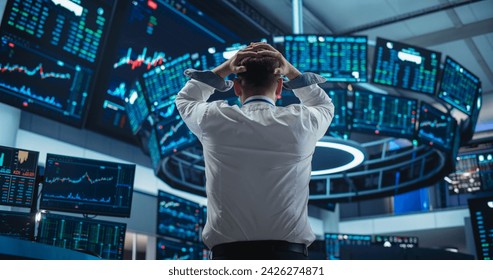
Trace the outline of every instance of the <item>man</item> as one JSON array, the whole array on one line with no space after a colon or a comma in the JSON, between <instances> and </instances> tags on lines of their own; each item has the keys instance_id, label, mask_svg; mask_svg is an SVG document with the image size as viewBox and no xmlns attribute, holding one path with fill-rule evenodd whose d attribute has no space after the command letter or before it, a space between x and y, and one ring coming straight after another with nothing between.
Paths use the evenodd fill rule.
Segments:
<instances>
[{"instance_id":1,"label":"man","mask_svg":"<svg viewBox=\"0 0 493 280\"><path fill-rule=\"evenodd\" d=\"M252 43L227 61L211 71L186 70L185 74L191 78L176 97L177 108L188 127L202 143L206 170L206 190L208 201L208 217L203 233L203 241L211 250L213 259L307 259L307 248L315 238L308 221L307 208L312 157L316 142L324 135L333 117L334 107L329 96L316 84L326 81L322 77L312 73L302 74L273 47L265 43ZM233 87L243 106L231 106L225 101L205 102L216 90L225 91ZM276 96L280 95L283 86L292 90L302 103L285 107L275 107ZM237 74L235 81L223 80L231 74ZM284 83L282 75L290 80Z\"/></svg>"}]
</instances>

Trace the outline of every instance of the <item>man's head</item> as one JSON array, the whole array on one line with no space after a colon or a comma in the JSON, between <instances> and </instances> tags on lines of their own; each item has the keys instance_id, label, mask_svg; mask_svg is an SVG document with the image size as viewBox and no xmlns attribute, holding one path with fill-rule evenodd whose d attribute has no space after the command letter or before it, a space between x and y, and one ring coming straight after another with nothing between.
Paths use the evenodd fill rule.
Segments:
<instances>
[{"instance_id":1,"label":"man's head","mask_svg":"<svg viewBox=\"0 0 493 280\"><path fill-rule=\"evenodd\" d=\"M255 95L264 95L273 98L275 101L275 96L279 94L282 88L282 80L279 74L274 74L275 69L279 67L280 63L278 59L270 56L252 56L246 57L238 64L245 67L246 71L237 74L237 78L235 81L235 93L240 97L242 102L249 97Z\"/></svg>"}]
</instances>

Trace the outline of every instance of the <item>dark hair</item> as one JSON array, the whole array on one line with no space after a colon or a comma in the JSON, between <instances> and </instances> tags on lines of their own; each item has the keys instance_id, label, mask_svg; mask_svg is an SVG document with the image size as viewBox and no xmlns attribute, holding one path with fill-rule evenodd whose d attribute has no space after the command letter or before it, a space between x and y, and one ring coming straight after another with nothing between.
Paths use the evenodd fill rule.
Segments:
<instances>
[{"instance_id":1,"label":"dark hair","mask_svg":"<svg viewBox=\"0 0 493 280\"><path fill-rule=\"evenodd\" d=\"M272 86L279 77L280 75L274 74L274 70L279 67L280 64L277 58L271 57L266 56L264 57L248 57L242 60L239 64L246 67L246 72L238 73L237 76L241 81L241 85L247 90L265 89Z\"/></svg>"}]
</instances>

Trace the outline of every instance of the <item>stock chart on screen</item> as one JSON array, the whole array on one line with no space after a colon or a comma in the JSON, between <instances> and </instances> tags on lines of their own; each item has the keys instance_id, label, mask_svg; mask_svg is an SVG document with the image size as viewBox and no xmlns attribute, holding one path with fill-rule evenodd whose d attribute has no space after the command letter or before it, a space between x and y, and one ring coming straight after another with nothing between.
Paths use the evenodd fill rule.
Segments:
<instances>
[{"instance_id":1,"label":"stock chart on screen","mask_svg":"<svg viewBox=\"0 0 493 280\"><path fill-rule=\"evenodd\" d=\"M38 228L36 241L41 243L73 250L77 250L97 256L104 259L115 260L119 260L123 259L126 229L126 224L120 223L61 215L49 214L43 213L41 217Z\"/></svg>"},{"instance_id":2,"label":"stock chart on screen","mask_svg":"<svg viewBox=\"0 0 493 280\"><path fill-rule=\"evenodd\" d=\"M33 204L34 194L36 189L36 178L38 162L39 152L20 149L2 146L0 146L0 184L1 192L0 205L24 207L30 208Z\"/></svg>"},{"instance_id":3,"label":"stock chart on screen","mask_svg":"<svg viewBox=\"0 0 493 280\"><path fill-rule=\"evenodd\" d=\"M317 35L287 35L274 37L273 42L279 48L286 58L289 61L302 72L312 72L317 73L324 77L329 81L334 82L367 82L367 36L341 36Z\"/></svg>"},{"instance_id":4,"label":"stock chart on screen","mask_svg":"<svg viewBox=\"0 0 493 280\"><path fill-rule=\"evenodd\" d=\"M353 119L352 126L353 131L359 131L372 133L376 135L383 135L407 138L413 138L415 134L415 128L417 116L417 110L418 104L417 100L401 97L362 91L356 91L354 94Z\"/></svg>"},{"instance_id":5,"label":"stock chart on screen","mask_svg":"<svg viewBox=\"0 0 493 280\"><path fill-rule=\"evenodd\" d=\"M434 107L426 103L422 102L420 107L418 132L417 135L419 140L431 146L433 146L446 151L449 151L453 149L455 143L457 122L450 114L445 113Z\"/></svg>"},{"instance_id":6,"label":"stock chart on screen","mask_svg":"<svg viewBox=\"0 0 493 280\"><path fill-rule=\"evenodd\" d=\"M157 232L158 236L159 235L175 238L185 241L196 242L200 241L200 225L202 218L202 210L199 204L183 198L168 193L160 190L158 194Z\"/></svg>"},{"instance_id":7,"label":"stock chart on screen","mask_svg":"<svg viewBox=\"0 0 493 280\"><path fill-rule=\"evenodd\" d=\"M40 208L50 210L62 211L86 214L93 214L111 216L129 217L131 208L135 170L135 165L80 158L53 154L48 154L46 161Z\"/></svg>"},{"instance_id":8,"label":"stock chart on screen","mask_svg":"<svg viewBox=\"0 0 493 280\"><path fill-rule=\"evenodd\" d=\"M108 73L99 81L97 89L98 98L92 107L87 126L108 135L129 141L134 141L132 130L135 130L136 125L134 121L129 119L125 102L130 95L129 90L133 82L147 72L152 76L153 70L160 71L178 60L180 56L193 51L205 50L210 46L219 45L229 41L235 40L239 38L226 28L185 0L179 2L168 0L135 0L121 2L121 11L115 19L119 23L113 30L111 39L113 43L110 48L113 52L102 64L102 68ZM180 80L174 80L172 89L166 87L166 91L183 86ZM183 72L178 73L183 76Z\"/></svg>"},{"instance_id":9,"label":"stock chart on screen","mask_svg":"<svg viewBox=\"0 0 493 280\"><path fill-rule=\"evenodd\" d=\"M396 87L425 94L434 95L437 83L439 69L440 65L441 53L429 50L423 48L381 38L377 38L373 62L373 83Z\"/></svg>"},{"instance_id":10,"label":"stock chart on screen","mask_svg":"<svg viewBox=\"0 0 493 280\"><path fill-rule=\"evenodd\" d=\"M80 0L76 2L59 0L12 0L7 2L0 29L0 93L0 101L62 122L77 126L82 126L93 89L101 55L108 29L113 7L113 1Z\"/></svg>"},{"instance_id":11,"label":"stock chart on screen","mask_svg":"<svg viewBox=\"0 0 493 280\"><path fill-rule=\"evenodd\" d=\"M481 85L479 78L457 62L451 58L447 56L445 61L438 93L438 97L466 114L471 115L475 107Z\"/></svg>"}]
</instances>

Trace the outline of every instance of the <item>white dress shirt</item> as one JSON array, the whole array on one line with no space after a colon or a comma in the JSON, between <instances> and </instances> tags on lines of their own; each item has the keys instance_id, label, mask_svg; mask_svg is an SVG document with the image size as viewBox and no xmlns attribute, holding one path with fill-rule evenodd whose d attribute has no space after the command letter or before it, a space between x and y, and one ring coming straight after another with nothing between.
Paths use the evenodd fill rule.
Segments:
<instances>
[{"instance_id":1,"label":"white dress shirt","mask_svg":"<svg viewBox=\"0 0 493 280\"><path fill-rule=\"evenodd\" d=\"M273 100L264 96L253 96L247 99L241 107L222 101L206 102L216 89L225 90L231 87L231 81L225 81L210 71L205 72L188 70L184 72L191 78L176 97L177 108L186 124L202 143L205 163L207 206L207 221L202 235L204 243L210 248L222 243L258 240L281 240L309 245L313 242L315 236L308 221L307 208L312 157L316 142L325 134L333 117L334 107L330 98L317 84L325 80L314 73L307 73L284 84L292 89L302 103L277 108Z\"/></svg>"}]
</instances>

